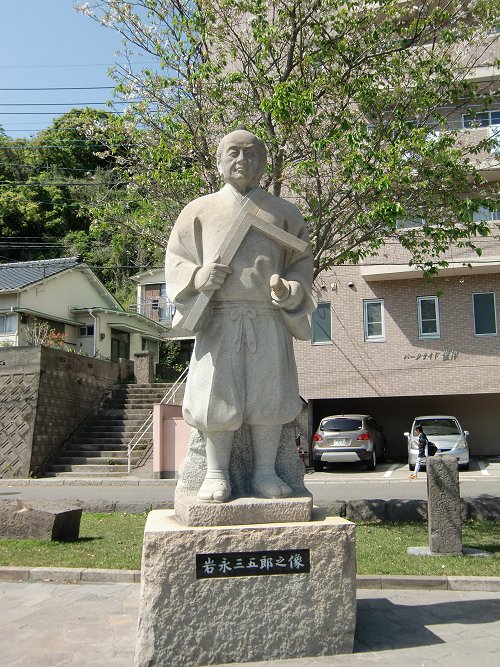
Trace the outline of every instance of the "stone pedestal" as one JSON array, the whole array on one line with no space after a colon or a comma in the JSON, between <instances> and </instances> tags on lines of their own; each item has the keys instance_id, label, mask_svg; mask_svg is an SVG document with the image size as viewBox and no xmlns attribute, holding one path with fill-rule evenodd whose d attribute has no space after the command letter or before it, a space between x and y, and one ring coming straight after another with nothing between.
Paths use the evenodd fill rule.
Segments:
<instances>
[{"instance_id":1,"label":"stone pedestal","mask_svg":"<svg viewBox=\"0 0 500 667\"><path fill-rule=\"evenodd\" d=\"M355 524L338 517L317 518L311 522L202 527L185 527L176 520L173 511L158 511L149 514L145 530L142 567L141 595L135 665L139 667L189 666L318 656L352 652L356 609L355 556Z\"/></svg>"},{"instance_id":2,"label":"stone pedestal","mask_svg":"<svg viewBox=\"0 0 500 667\"><path fill-rule=\"evenodd\" d=\"M307 496L276 499L267 499L251 497L238 498L226 503L208 503L200 501L195 496L178 498L175 507L175 516L183 524L187 526L220 526L250 524L303 522L311 520L313 508L312 496Z\"/></svg>"}]
</instances>

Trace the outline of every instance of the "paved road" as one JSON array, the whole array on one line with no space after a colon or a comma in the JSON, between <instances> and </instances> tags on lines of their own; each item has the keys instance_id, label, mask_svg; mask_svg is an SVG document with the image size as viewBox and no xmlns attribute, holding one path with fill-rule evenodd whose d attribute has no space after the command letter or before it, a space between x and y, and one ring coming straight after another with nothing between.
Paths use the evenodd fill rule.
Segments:
<instances>
[{"instance_id":1,"label":"paved road","mask_svg":"<svg viewBox=\"0 0 500 667\"><path fill-rule=\"evenodd\" d=\"M317 667L322 664L337 667L353 667L382 664L386 667L450 667L498 667L500 660L500 594L494 593L444 591L424 591L358 590L356 640L353 654L334 657L246 663L246 667ZM0 666L6 667L132 667L133 662L139 595L139 584L64 584L0 582Z\"/></svg>"},{"instance_id":2,"label":"paved road","mask_svg":"<svg viewBox=\"0 0 500 667\"><path fill-rule=\"evenodd\" d=\"M97 480L81 483L76 480L45 479L41 480L0 480L0 498L27 500L41 499L50 500L78 500L88 503L99 503L103 510L107 507L111 510L125 506L132 508L136 504L137 511L142 511L146 503L168 507L172 505L175 487L174 480L153 481L149 480ZM369 472L360 466L340 465L320 473L307 473L306 484L313 494L315 502L322 504L337 500L351 500L376 498L386 500L394 498L403 499L426 499L426 475L422 472L417 480L408 480L408 467L401 463L388 463L378 466L375 472ZM500 461L479 460L472 463L471 471L460 471L461 496L465 498L483 495L498 495L500 491Z\"/></svg>"}]
</instances>

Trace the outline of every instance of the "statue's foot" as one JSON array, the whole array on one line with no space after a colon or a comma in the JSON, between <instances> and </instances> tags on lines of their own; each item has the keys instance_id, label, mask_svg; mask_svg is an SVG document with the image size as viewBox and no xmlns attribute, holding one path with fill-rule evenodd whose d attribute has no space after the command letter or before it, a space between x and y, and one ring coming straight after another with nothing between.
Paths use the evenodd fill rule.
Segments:
<instances>
[{"instance_id":1,"label":"statue's foot","mask_svg":"<svg viewBox=\"0 0 500 667\"><path fill-rule=\"evenodd\" d=\"M275 471L262 471L254 474L252 480L252 486L253 492L257 497L272 498L288 497L292 495L292 489L276 475Z\"/></svg>"},{"instance_id":2,"label":"statue's foot","mask_svg":"<svg viewBox=\"0 0 500 667\"><path fill-rule=\"evenodd\" d=\"M205 479L200 488L197 495L198 499L207 502L224 502L228 501L231 495L231 487L228 475L221 474L215 478L205 478Z\"/></svg>"}]
</instances>

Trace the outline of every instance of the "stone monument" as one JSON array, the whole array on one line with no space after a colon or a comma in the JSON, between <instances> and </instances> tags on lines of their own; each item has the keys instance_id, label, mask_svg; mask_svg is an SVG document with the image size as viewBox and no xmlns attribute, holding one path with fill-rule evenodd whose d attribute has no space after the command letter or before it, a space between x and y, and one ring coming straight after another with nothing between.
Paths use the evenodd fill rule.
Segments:
<instances>
[{"instance_id":1,"label":"stone monument","mask_svg":"<svg viewBox=\"0 0 500 667\"><path fill-rule=\"evenodd\" d=\"M427 556L456 556L491 557L492 553L479 549L463 547L462 542L462 521L458 462L456 457L446 455L428 457L426 463L428 500L427 504L429 547L408 547L407 551L408 555Z\"/></svg>"},{"instance_id":2,"label":"stone monument","mask_svg":"<svg viewBox=\"0 0 500 667\"><path fill-rule=\"evenodd\" d=\"M292 340L310 338L308 315L316 308L311 295L313 262L306 227L298 208L258 187L268 158L264 143L250 132L238 128L220 140L216 161L226 185L218 192L192 201L181 213L171 233L166 254L166 291L178 310L173 325L196 335L185 392L183 414L192 431L187 458L180 470L173 511L150 512L145 530L136 665L194 665L327 655L352 651L355 620L355 553L353 524L340 518L312 515L312 498L304 484L304 468L296 447L292 422L302 410Z\"/></svg>"}]
</instances>

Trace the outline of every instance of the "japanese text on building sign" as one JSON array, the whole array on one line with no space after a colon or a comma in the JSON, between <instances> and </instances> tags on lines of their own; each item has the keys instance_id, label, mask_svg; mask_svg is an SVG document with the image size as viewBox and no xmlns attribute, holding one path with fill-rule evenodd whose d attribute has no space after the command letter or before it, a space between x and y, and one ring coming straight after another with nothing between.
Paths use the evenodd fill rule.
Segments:
<instances>
[{"instance_id":1,"label":"japanese text on building sign","mask_svg":"<svg viewBox=\"0 0 500 667\"><path fill-rule=\"evenodd\" d=\"M231 577L305 573L310 571L310 556L309 549L298 549L294 550L269 551L196 554L196 575L198 579Z\"/></svg>"},{"instance_id":2,"label":"japanese text on building sign","mask_svg":"<svg viewBox=\"0 0 500 667\"><path fill-rule=\"evenodd\" d=\"M458 358L459 352L455 350L446 350L442 352L427 352L410 354L410 353L404 355L403 360L412 360L417 361L422 360L431 360L454 361Z\"/></svg>"}]
</instances>

